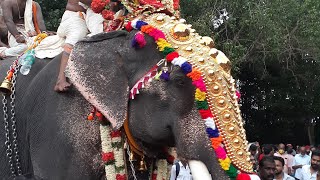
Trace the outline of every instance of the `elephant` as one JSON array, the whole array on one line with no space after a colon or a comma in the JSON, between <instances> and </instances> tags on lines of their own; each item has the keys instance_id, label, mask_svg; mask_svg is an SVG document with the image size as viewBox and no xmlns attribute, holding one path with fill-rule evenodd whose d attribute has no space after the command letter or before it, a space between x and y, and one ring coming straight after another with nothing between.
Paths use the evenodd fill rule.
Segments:
<instances>
[{"instance_id":1,"label":"elephant","mask_svg":"<svg viewBox=\"0 0 320 180\"><path fill-rule=\"evenodd\" d=\"M67 73L74 85L66 93L56 93L53 89L59 68L60 55L51 60L47 59L43 60L37 59L28 76L18 75L16 84L15 103L20 161L22 174L28 174L45 179L105 179L103 163L101 159L101 140L99 134L99 122L86 121L86 118L92 104L96 106L107 119L113 122L113 128L120 128L127 117L129 126L132 135L147 157L155 158L161 153L164 147L176 147L179 156L191 160L198 160L204 163L210 172L212 179L219 180L230 179L220 166L205 130L205 124L195 106L194 97L195 88L179 67L173 65L169 81L155 80L149 83L134 100L129 100L129 89L153 66L163 58L152 38L148 36L144 37L147 41L145 48L137 49L131 47L131 41L137 31L117 31L95 35L77 43L72 53ZM10 177L10 168L5 147L0 149L0 177L5 179ZM0 78L4 78L12 61L6 60L1 62L0 71ZM0 143L5 145L5 132L3 127L0 127ZM0 115L3 118L3 111Z\"/></svg>"}]
</instances>

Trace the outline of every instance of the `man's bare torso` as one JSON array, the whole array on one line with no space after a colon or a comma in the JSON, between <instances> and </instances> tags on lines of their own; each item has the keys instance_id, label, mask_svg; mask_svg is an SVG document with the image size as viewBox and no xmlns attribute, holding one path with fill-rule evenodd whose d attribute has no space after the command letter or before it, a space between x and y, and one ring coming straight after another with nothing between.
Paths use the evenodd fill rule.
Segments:
<instances>
[{"instance_id":1,"label":"man's bare torso","mask_svg":"<svg viewBox=\"0 0 320 180\"><path fill-rule=\"evenodd\" d=\"M26 0L4 0L9 3L4 3L3 8L7 8L11 10L12 11L13 21L16 24L24 24L24 14L26 2Z\"/></svg>"},{"instance_id":2,"label":"man's bare torso","mask_svg":"<svg viewBox=\"0 0 320 180\"><path fill-rule=\"evenodd\" d=\"M84 12L86 11L83 7L79 5L79 0L68 0L67 7L66 5L66 10L77 12L80 11L80 12Z\"/></svg>"}]
</instances>

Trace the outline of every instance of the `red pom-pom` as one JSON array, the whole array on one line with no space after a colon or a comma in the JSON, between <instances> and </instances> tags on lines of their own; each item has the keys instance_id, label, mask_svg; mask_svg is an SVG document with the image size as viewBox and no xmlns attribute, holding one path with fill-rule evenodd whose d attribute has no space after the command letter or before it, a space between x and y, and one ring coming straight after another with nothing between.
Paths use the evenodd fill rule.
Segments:
<instances>
[{"instance_id":1,"label":"red pom-pom","mask_svg":"<svg viewBox=\"0 0 320 180\"><path fill-rule=\"evenodd\" d=\"M236 180L251 180L250 176L249 175L244 173L241 173L237 175Z\"/></svg>"},{"instance_id":2,"label":"red pom-pom","mask_svg":"<svg viewBox=\"0 0 320 180\"><path fill-rule=\"evenodd\" d=\"M126 175L125 174L123 175L117 174L116 176L116 180L126 180Z\"/></svg>"},{"instance_id":3,"label":"red pom-pom","mask_svg":"<svg viewBox=\"0 0 320 180\"><path fill-rule=\"evenodd\" d=\"M119 137L121 136L121 132L119 131L113 131L112 130L111 135L112 138Z\"/></svg>"},{"instance_id":4,"label":"red pom-pom","mask_svg":"<svg viewBox=\"0 0 320 180\"><path fill-rule=\"evenodd\" d=\"M109 20L113 20L114 18L114 12L113 12L109 10L106 10L106 9L102 11L102 15L104 19Z\"/></svg>"},{"instance_id":5,"label":"red pom-pom","mask_svg":"<svg viewBox=\"0 0 320 180\"><path fill-rule=\"evenodd\" d=\"M172 60L176 58L179 57L179 54L176 52L173 52L169 53L166 57L167 61L169 62L174 61Z\"/></svg>"},{"instance_id":6,"label":"red pom-pom","mask_svg":"<svg viewBox=\"0 0 320 180\"><path fill-rule=\"evenodd\" d=\"M90 122L91 121L94 119L93 113L90 113L87 118Z\"/></svg>"},{"instance_id":7,"label":"red pom-pom","mask_svg":"<svg viewBox=\"0 0 320 180\"><path fill-rule=\"evenodd\" d=\"M111 1L109 0L93 0L91 4L91 9L96 13L100 13L104 10L106 5Z\"/></svg>"},{"instance_id":8,"label":"red pom-pom","mask_svg":"<svg viewBox=\"0 0 320 180\"><path fill-rule=\"evenodd\" d=\"M131 21L127 23L125 27L125 29L129 32L133 30L133 28L131 24Z\"/></svg>"},{"instance_id":9,"label":"red pom-pom","mask_svg":"<svg viewBox=\"0 0 320 180\"><path fill-rule=\"evenodd\" d=\"M209 109L207 110L199 110L199 112L201 116L202 119L206 119L212 117L213 117L213 116L210 110Z\"/></svg>"}]
</instances>

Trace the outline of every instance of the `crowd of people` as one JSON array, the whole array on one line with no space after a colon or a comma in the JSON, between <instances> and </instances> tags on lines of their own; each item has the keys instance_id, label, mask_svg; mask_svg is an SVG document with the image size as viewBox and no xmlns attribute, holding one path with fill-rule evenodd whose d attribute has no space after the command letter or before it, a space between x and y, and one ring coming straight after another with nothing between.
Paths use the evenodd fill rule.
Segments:
<instances>
[{"instance_id":1,"label":"crowd of people","mask_svg":"<svg viewBox=\"0 0 320 180\"><path fill-rule=\"evenodd\" d=\"M250 154L251 154L250 158L254 166L254 171L259 174L261 179L291 180L297 179L300 180L320 180L320 174L318 173L320 169L320 151L319 147L311 146L298 146L295 148L290 144L284 145L286 144L281 143L277 145L266 144L260 147L259 143L252 143L249 148Z\"/></svg>"}]
</instances>

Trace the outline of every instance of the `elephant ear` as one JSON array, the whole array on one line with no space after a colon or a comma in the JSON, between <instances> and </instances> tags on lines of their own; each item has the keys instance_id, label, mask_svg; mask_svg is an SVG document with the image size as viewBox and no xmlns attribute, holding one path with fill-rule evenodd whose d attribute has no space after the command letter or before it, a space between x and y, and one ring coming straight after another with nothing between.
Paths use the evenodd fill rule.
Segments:
<instances>
[{"instance_id":1,"label":"elephant ear","mask_svg":"<svg viewBox=\"0 0 320 180\"><path fill-rule=\"evenodd\" d=\"M127 114L129 93L128 80L121 56L117 52L117 48L119 48L119 38L115 38L97 42L81 42L77 43L72 52L69 59L66 74L71 82L85 98L88 101L107 118L115 129L118 129L122 126Z\"/></svg>"}]
</instances>

